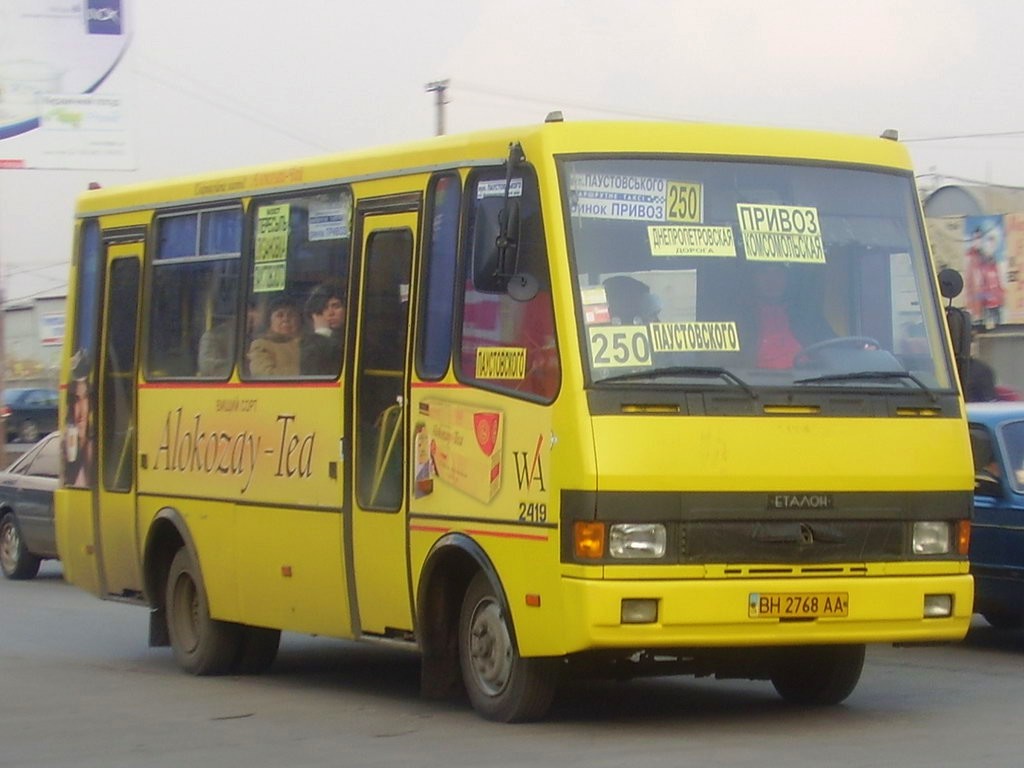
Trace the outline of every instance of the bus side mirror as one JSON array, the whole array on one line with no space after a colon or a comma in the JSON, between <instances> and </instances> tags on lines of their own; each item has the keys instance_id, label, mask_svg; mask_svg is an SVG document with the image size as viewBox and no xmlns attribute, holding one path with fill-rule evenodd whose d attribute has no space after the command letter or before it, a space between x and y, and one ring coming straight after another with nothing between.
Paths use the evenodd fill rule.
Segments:
<instances>
[{"instance_id":1,"label":"bus side mirror","mask_svg":"<svg viewBox=\"0 0 1024 768\"><path fill-rule=\"evenodd\" d=\"M939 285L942 296L950 301L960 295L963 289L963 278L957 270L948 267L942 269L938 274Z\"/></svg>"},{"instance_id":2,"label":"bus side mirror","mask_svg":"<svg viewBox=\"0 0 1024 768\"><path fill-rule=\"evenodd\" d=\"M474 225L474 236L472 254L472 272L474 289L482 293L501 293L505 291L509 276L507 266L510 262L514 265L518 255L519 231L518 201L511 201L507 210L505 201L501 196L479 200ZM515 214L509 213L514 208Z\"/></svg>"},{"instance_id":3,"label":"bus side mirror","mask_svg":"<svg viewBox=\"0 0 1024 768\"><path fill-rule=\"evenodd\" d=\"M966 391L967 383L969 376L971 338L971 318L969 312L962 308L952 306L952 299L956 297L963 291L963 279L959 272L949 268L945 268L938 273L940 291L949 303L945 309L946 319L962 389Z\"/></svg>"}]
</instances>

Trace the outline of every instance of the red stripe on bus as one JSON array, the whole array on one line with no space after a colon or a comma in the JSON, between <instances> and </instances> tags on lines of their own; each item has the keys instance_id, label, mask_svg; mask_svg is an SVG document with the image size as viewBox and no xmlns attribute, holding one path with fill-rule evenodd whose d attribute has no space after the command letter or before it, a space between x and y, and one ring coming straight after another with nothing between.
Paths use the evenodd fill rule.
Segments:
<instances>
[{"instance_id":1,"label":"red stripe on bus","mask_svg":"<svg viewBox=\"0 0 1024 768\"><path fill-rule=\"evenodd\" d=\"M341 389L337 381L315 382L290 382L221 382L215 383L193 382L143 382L138 385L138 389L158 389L181 390L187 389L226 390L282 389L325 389L330 388Z\"/></svg>"},{"instance_id":2,"label":"red stripe on bus","mask_svg":"<svg viewBox=\"0 0 1024 768\"><path fill-rule=\"evenodd\" d=\"M411 382L411 388L421 388L428 389L432 388L441 389L449 389L464 388L463 384L457 382L453 383L447 382Z\"/></svg>"},{"instance_id":3,"label":"red stripe on bus","mask_svg":"<svg viewBox=\"0 0 1024 768\"><path fill-rule=\"evenodd\" d=\"M547 541L549 537L545 535L492 531L473 529L466 529L465 533L477 536L486 536L510 539L519 539L531 541ZM436 533L445 533L457 530L449 527L420 525L414 524L410 526L410 531Z\"/></svg>"}]
</instances>

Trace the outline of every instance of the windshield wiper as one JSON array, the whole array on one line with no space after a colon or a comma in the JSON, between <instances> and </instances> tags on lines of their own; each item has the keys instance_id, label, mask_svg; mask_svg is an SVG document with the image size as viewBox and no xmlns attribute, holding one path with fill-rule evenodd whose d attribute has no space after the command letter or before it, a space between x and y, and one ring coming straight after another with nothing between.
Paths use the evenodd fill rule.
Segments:
<instances>
[{"instance_id":1,"label":"windshield wiper","mask_svg":"<svg viewBox=\"0 0 1024 768\"><path fill-rule=\"evenodd\" d=\"M647 380L673 376L681 376L711 378L721 378L736 385L742 389L753 399L758 399L758 394L748 384L735 374L727 369L719 367L703 366L670 366L614 375L601 380L597 383L621 382Z\"/></svg>"},{"instance_id":2,"label":"windshield wiper","mask_svg":"<svg viewBox=\"0 0 1024 768\"><path fill-rule=\"evenodd\" d=\"M898 379L911 381L931 397L932 402L936 402L938 398L934 392L917 377L906 371L861 371L838 374L829 374L808 378L794 380L793 384L806 384L866 380L887 380Z\"/></svg>"}]
</instances>

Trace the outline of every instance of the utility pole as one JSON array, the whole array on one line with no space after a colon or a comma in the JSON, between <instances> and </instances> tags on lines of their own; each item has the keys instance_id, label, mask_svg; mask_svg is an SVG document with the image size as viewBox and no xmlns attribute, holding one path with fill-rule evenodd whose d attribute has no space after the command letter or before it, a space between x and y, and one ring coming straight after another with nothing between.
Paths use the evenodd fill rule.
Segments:
<instances>
[{"instance_id":1,"label":"utility pole","mask_svg":"<svg viewBox=\"0 0 1024 768\"><path fill-rule=\"evenodd\" d=\"M445 79L428 83L425 87L425 91L435 93L436 121L436 136L444 135L445 131L444 106L447 102L445 96L450 83L450 79Z\"/></svg>"}]
</instances>

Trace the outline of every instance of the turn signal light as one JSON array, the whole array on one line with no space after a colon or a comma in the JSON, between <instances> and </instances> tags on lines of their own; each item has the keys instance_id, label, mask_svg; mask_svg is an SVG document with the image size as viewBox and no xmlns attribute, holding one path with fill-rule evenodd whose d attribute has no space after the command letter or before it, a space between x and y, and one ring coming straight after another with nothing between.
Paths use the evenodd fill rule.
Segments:
<instances>
[{"instance_id":1,"label":"turn signal light","mask_svg":"<svg viewBox=\"0 0 1024 768\"><path fill-rule=\"evenodd\" d=\"M579 559L600 559L604 556L605 546L605 524L600 522L576 521L574 525L574 548L575 556Z\"/></svg>"},{"instance_id":2,"label":"turn signal light","mask_svg":"<svg viewBox=\"0 0 1024 768\"><path fill-rule=\"evenodd\" d=\"M969 552L971 533L971 522L967 519L958 521L956 531L957 549L957 553L963 556L967 556Z\"/></svg>"}]
</instances>

